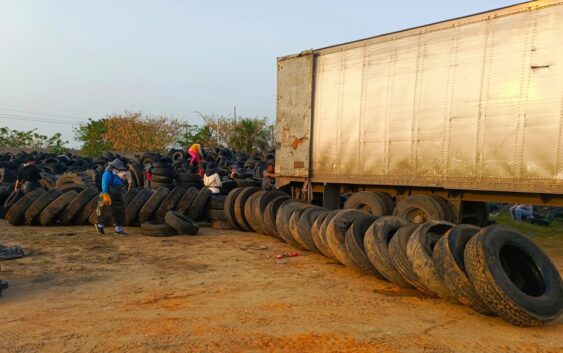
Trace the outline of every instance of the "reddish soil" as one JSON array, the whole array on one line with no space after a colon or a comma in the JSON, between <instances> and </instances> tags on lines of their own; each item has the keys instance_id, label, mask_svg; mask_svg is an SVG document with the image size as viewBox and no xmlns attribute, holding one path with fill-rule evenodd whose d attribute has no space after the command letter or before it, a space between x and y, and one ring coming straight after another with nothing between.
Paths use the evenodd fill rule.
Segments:
<instances>
[{"instance_id":1,"label":"reddish soil","mask_svg":"<svg viewBox=\"0 0 563 353\"><path fill-rule=\"evenodd\" d=\"M130 237L97 236L91 227L56 227L50 228L12 227L0 221L0 243L6 245L20 244L29 255L21 259L0 262L0 278L11 284L0 299L0 352L304 352L549 352L563 352L563 317L541 328L517 328L497 318L483 316L466 307L428 297L414 290L405 290L372 277L357 273L319 255L298 250L299 256L275 261L273 255L297 250L273 238L255 234L202 228L199 237L152 238L140 236L137 229L130 227ZM551 256L559 270L563 273L563 236L534 238Z\"/></svg>"}]
</instances>

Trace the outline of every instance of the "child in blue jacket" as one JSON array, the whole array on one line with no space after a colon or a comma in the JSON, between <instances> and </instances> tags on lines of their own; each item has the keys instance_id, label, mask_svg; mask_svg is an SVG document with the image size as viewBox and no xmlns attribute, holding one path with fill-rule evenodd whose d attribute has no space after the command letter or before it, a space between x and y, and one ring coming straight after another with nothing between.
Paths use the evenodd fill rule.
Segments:
<instances>
[{"instance_id":1,"label":"child in blue jacket","mask_svg":"<svg viewBox=\"0 0 563 353\"><path fill-rule=\"evenodd\" d=\"M104 227L104 222L103 211L104 207L110 207L116 224L115 231L115 235L127 235L124 230L125 220L125 208L123 199L123 195L127 189L127 185L131 178L127 168L121 160L116 159L108 165L102 177L102 189L96 210L97 214L96 229L99 234L105 234Z\"/></svg>"}]
</instances>

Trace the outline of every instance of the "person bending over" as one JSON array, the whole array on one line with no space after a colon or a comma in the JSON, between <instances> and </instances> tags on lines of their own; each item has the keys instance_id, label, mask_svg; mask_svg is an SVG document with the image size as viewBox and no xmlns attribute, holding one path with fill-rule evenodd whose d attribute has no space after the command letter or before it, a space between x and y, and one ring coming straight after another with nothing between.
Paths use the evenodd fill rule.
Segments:
<instances>
[{"instance_id":1,"label":"person bending over","mask_svg":"<svg viewBox=\"0 0 563 353\"><path fill-rule=\"evenodd\" d=\"M116 159L108 165L102 177L102 191L100 195L96 211L97 219L95 227L99 234L105 234L104 227L105 229L103 213L105 207L110 207L116 224L115 229L115 234L124 236L128 234L124 231L125 217L125 210L123 196L128 186L130 175L127 168L121 160Z\"/></svg>"},{"instance_id":2,"label":"person bending over","mask_svg":"<svg viewBox=\"0 0 563 353\"><path fill-rule=\"evenodd\" d=\"M38 169L35 164L37 164L35 160L32 156L28 156L25 160L24 164L18 169L17 173L15 186L14 190L17 192L21 189L24 194L26 194L35 189L40 187L39 182L42 178Z\"/></svg>"}]
</instances>

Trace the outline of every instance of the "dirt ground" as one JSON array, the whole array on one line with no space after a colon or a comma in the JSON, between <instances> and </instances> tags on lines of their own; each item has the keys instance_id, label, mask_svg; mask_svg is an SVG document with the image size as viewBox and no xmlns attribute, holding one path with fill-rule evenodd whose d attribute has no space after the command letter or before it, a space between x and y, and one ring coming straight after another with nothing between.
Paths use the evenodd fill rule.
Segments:
<instances>
[{"instance_id":1,"label":"dirt ground","mask_svg":"<svg viewBox=\"0 0 563 353\"><path fill-rule=\"evenodd\" d=\"M148 238L138 234L138 229L130 228L131 237L97 236L91 227L45 228L13 227L0 220L0 244L21 245L29 256L21 259L1 262L0 278L11 284L0 299L0 352L334 352L563 352L563 316L542 328L516 328L497 318L485 317L464 306L452 304L357 273L319 255L298 250L299 256L276 261L272 255L297 250L273 238L255 234L202 228L199 237ZM552 257L559 270L563 274L563 236L534 238Z\"/></svg>"}]
</instances>

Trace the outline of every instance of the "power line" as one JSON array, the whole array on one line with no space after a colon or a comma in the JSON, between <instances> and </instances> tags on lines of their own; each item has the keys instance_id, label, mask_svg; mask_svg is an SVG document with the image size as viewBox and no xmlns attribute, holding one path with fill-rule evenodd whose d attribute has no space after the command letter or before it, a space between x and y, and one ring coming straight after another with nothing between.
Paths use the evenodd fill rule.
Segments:
<instances>
[{"instance_id":1,"label":"power line","mask_svg":"<svg viewBox=\"0 0 563 353\"><path fill-rule=\"evenodd\" d=\"M84 120L88 120L85 118L79 117L66 115L48 114L50 113L34 112L30 111L20 110L13 109L0 107L0 110L4 110L22 113L33 114L61 118L75 119Z\"/></svg>"},{"instance_id":2,"label":"power line","mask_svg":"<svg viewBox=\"0 0 563 353\"><path fill-rule=\"evenodd\" d=\"M72 125L79 125L79 122L73 122L60 120L50 119L34 118L28 117L24 117L8 116L0 114L0 118L12 120L20 120L27 121L40 122L53 124Z\"/></svg>"}]
</instances>

